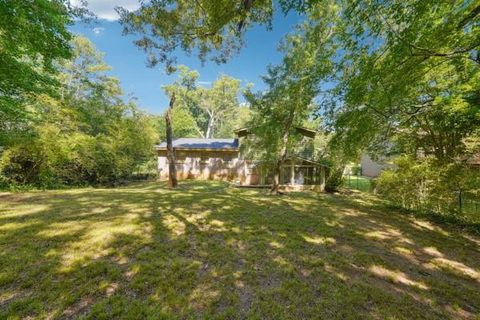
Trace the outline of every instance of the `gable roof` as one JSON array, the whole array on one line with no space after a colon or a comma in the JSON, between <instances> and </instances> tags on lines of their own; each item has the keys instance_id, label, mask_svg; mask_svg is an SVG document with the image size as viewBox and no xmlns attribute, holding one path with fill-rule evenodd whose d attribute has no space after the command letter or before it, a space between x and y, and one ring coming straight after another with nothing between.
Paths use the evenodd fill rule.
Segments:
<instances>
[{"instance_id":1,"label":"gable roof","mask_svg":"<svg viewBox=\"0 0 480 320\"><path fill-rule=\"evenodd\" d=\"M239 146L238 139L213 139L191 138L181 138L173 140L173 147L177 149L192 149L215 150L238 150ZM167 145L166 142L162 142L162 143L156 146L156 149L166 149Z\"/></svg>"}]
</instances>

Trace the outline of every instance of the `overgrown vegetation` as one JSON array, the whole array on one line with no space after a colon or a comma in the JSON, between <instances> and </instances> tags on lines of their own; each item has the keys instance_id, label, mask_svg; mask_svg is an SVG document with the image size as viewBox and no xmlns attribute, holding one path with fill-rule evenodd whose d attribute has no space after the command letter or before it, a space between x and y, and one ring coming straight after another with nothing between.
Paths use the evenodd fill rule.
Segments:
<instances>
[{"instance_id":1,"label":"overgrown vegetation","mask_svg":"<svg viewBox=\"0 0 480 320\"><path fill-rule=\"evenodd\" d=\"M468 210L461 210L462 193L466 198L468 191L476 190L480 190L480 171L469 169L461 165L451 164L448 165L440 164L433 158L418 161L410 157L401 157L395 160L398 169L383 172L376 181L376 191L394 204L409 209L425 212L430 211L444 215L448 215L453 214L465 222L476 222L480 221L480 215L473 210L470 215Z\"/></svg>"},{"instance_id":2,"label":"overgrown vegetation","mask_svg":"<svg viewBox=\"0 0 480 320\"><path fill-rule=\"evenodd\" d=\"M480 256L478 236L402 214L369 194L342 195L299 193L276 197L268 196L268 191L230 188L224 183L187 181L175 190L169 190L164 183L146 183L111 189L83 189L35 192L18 194L0 193L0 318L101 319L163 318L296 319L366 319L474 319L480 311Z\"/></svg>"},{"instance_id":3,"label":"overgrown vegetation","mask_svg":"<svg viewBox=\"0 0 480 320\"><path fill-rule=\"evenodd\" d=\"M3 151L0 156L0 173L4 185L12 187L19 185L28 185L44 187L56 187L66 185L94 185L98 184L111 185L129 177L142 164L154 155L152 147L157 137L149 117L140 111L133 102L124 102L118 80L105 74L110 67L103 62L103 55L97 51L88 39L77 36L72 41L72 58L67 60L57 60L59 72L56 78L59 84L57 96L38 94L29 111L27 121L20 123L12 120L8 129L9 138Z\"/></svg>"}]
</instances>

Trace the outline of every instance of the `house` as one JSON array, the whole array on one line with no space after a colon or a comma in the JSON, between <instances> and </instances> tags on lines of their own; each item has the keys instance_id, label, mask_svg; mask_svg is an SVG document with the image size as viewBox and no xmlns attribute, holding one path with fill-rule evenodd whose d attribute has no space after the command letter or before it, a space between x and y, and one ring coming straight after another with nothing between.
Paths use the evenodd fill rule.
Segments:
<instances>
[{"instance_id":1,"label":"house","mask_svg":"<svg viewBox=\"0 0 480 320\"><path fill-rule=\"evenodd\" d=\"M245 131L236 131L238 138L224 139L179 138L173 141L173 147L175 151L176 159L177 179L230 180L240 186L263 186L270 185L272 180L272 174L261 162L244 159L240 150L240 143L239 138L246 135ZM280 182L284 189L292 190L307 189L324 190L326 166L316 162L298 157L288 157L282 166L280 172ZM158 174L160 179L168 179L168 170L167 147L165 142L156 146L158 161Z\"/></svg>"},{"instance_id":2,"label":"house","mask_svg":"<svg viewBox=\"0 0 480 320\"><path fill-rule=\"evenodd\" d=\"M388 158L390 159L380 159L376 161L373 160L370 156L366 154L362 154L360 163L361 167L361 175L363 176L375 178L375 177L379 176L382 171L388 169L394 169L395 165L387 161L392 159Z\"/></svg>"}]
</instances>

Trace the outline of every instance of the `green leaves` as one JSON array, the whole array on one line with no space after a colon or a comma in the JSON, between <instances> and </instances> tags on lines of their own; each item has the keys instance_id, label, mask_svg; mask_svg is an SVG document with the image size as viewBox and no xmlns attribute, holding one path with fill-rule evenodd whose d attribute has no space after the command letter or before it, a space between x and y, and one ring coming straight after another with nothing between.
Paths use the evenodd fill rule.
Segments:
<instances>
[{"instance_id":1,"label":"green leaves","mask_svg":"<svg viewBox=\"0 0 480 320\"><path fill-rule=\"evenodd\" d=\"M21 0L0 1L0 117L1 121L0 130L4 129L2 125L25 117L26 109L23 104L32 100L34 95L43 93L54 94L58 84L53 76L56 71L54 64L55 59L69 58L71 54L69 43L71 36L67 29L76 13L70 9L66 1L56 0L52 1L44 0L25 1Z\"/></svg>"},{"instance_id":2,"label":"green leaves","mask_svg":"<svg viewBox=\"0 0 480 320\"><path fill-rule=\"evenodd\" d=\"M0 159L0 174L11 184L32 184L44 187L57 187L63 185L112 184L128 177L142 164L153 158L153 145L157 137L150 118L138 110L132 101L124 103L119 81L104 74L110 67L104 63L103 57L87 39L78 36L72 40L73 54L72 59L56 61L61 73L56 77L59 95L36 94L34 104L25 106L30 109L29 121L17 122L28 133L10 138Z\"/></svg>"},{"instance_id":3,"label":"green leaves","mask_svg":"<svg viewBox=\"0 0 480 320\"><path fill-rule=\"evenodd\" d=\"M148 1L142 2L142 7L133 13L121 8L117 9L121 17L120 21L124 28L124 34L137 34L141 37L134 44L146 51L149 65L155 65L159 63L164 63L168 71L173 71L176 64L175 50L180 49L188 53L194 52L202 61L211 60L217 63L224 63L244 45L243 38L246 29L250 28L253 24L270 25L273 13L273 5L271 0L244 0L240 1L226 0L201 0L195 1L183 0L175 1Z\"/></svg>"},{"instance_id":4,"label":"green leaves","mask_svg":"<svg viewBox=\"0 0 480 320\"><path fill-rule=\"evenodd\" d=\"M240 80L225 75L221 75L208 87L199 86L198 80L199 76L198 72L181 65L178 67L179 71L178 79L171 85L163 87L167 94L175 92L177 98L176 105L188 111L196 122L195 128L200 136L207 138L217 137L222 138L233 136L233 131L237 126L241 127L241 122L237 116L242 111L238 98L240 91Z\"/></svg>"},{"instance_id":5,"label":"green leaves","mask_svg":"<svg viewBox=\"0 0 480 320\"><path fill-rule=\"evenodd\" d=\"M480 125L474 114L479 112L479 101L471 98L478 94L479 63L476 59L480 36L478 26L479 16L475 14L478 4L474 1L412 1L379 2L357 1L353 2L341 1L341 18L335 22L338 26L335 41L343 48L336 56L336 80L338 87L334 114L335 146L344 150L349 157L355 158L361 149L379 153L389 152L393 146L397 151L415 154L420 150L445 161L454 161L463 151L462 139L469 136L475 127Z\"/></svg>"}]
</instances>

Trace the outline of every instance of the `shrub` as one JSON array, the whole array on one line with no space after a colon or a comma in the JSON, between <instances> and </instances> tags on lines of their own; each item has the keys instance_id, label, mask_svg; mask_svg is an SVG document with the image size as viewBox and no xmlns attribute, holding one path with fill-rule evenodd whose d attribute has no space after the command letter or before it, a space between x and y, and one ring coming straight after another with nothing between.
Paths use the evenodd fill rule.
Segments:
<instances>
[{"instance_id":1,"label":"shrub","mask_svg":"<svg viewBox=\"0 0 480 320\"><path fill-rule=\"evenodd\" d=\"M325 191L329 192L333 192L338 191L338 190L343 183L343 167L333 167L331 166L328 171L327 174L325 186Z\"/></svg>"},{"instance_id":2,"label":"shrub","mask_svg":"<svg viewBox=\"0 0 480 320\"><path fill-rule=\"evenodd\" d=\"M354 175L358 176L361 175L361 167L359 166L352 166L350 170L351 170L351 174Z\"/></svg>"},{"instance_id":3,"label":"shrub","mask_svg":"<svg viewBox=\"0 0 480 320\"><path fill-rule=\"evenodd\" d=\"M432 211L445 214L455 213L457 210L457 196L459 191L475 190L478 186L478 175L466 166L459 164L442 164L430 158L419 161L407 156L403 156L398 158L395 162L398 167L394 170L383 171L376 181L376 192L392 202L394 204L409 209L428 211Z\"/></svg>"},{"instance_id":4,"label":"shrub","mask_svg":"<svg viewBox=\"0 0 480 320\"><path fill-rule=\"evenodd\" d=\"M16 142L16 144L8 147L2 154L0 158L0 182L4 185L33 185L45 188L59 187L66 185L112 185L131 176L136 169L153 155L153 134L149 127L144 125L141 118L122 118L117 126L109 128L110 132L106 134L99 134L95 136L80 132L64 132L54 125L48 124L36 128L36 135Z\"/></svg>"}]
</instances>

